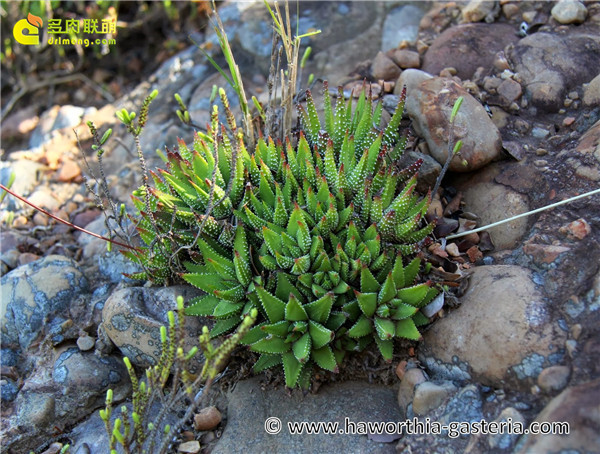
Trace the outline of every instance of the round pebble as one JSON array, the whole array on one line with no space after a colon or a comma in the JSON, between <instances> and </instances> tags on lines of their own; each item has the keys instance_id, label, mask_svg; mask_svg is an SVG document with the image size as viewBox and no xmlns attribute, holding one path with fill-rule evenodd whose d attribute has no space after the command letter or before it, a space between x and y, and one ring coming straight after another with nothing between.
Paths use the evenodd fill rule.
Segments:
<instances>
[{"instance_id":1,"label":"round pebble","mask_svg":"<svg viewBox=\"0 0 600 454\"><path fill-rule=\"evenodd\" d=\"M556 3L551 12L552 17L558 22L562 24L578 24L583 23L587 15L587 9L581 2L572 0L563 0Z\"/></svg>"},{"instance_id":2,"label":"round pebble","mask_svg":"<svg viewBox=\"0 0 600 454\"><path fill-rule=\"evenodd\" d=\"M568 382L570 375L570 367L557 365L555 366L551 366L542 370L537 379L538 386L545 392L559 391L565 388Z\"/></svg>"},{"instance_id":3,"label":"round pebble","mask_svg":"<svg viewBox=\"0 0 600 454\"><path fill-rule=\"evenodd\" d=\"M214 406L203 408L198 414L194 415L194 426L196 430L201 431L205 431L213 429L221 422L222 418L220 411Z\"/></svg>"},{"instance_id":4,"label":"round pebble","mask_svg":"<svg viewBox=\"0 0 600 454\"><path fill-rule=\"evenodd\" d=\"M83 335L85 336L80 336L77 340L77 345L81 351L87 351L93 349L95 344L95 340L92 337L88 335Z\"/></svg>"}]
</instances>

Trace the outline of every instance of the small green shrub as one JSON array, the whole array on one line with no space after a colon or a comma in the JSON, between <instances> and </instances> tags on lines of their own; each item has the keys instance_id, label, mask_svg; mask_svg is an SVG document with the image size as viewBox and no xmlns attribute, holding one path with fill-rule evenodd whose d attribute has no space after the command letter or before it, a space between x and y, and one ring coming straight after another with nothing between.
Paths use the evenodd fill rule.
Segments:
<instances>
[{"instance_id":1,"label":"small green shrub","mask_svg":"<svg viewBox=\"0 0 600 454\"><path fill-rule=\"evenodd\" d=\"M433 231L433 224L422 225L431 198L415 195L416 177L421 161L403 170L394 166L407 141L397 135L404 105L404 94L386 128L380 129L382 103L375 105L365 87L354 107L352 98L346 102L340 89L334 109L325 83L324 122L320 121L311 94L308 90L306 108L299 106L301 127L296 140L289 138L283 143L260 137L254 150L246 150L243 134L237 127L224 91L219 90L228 125L220 124L216 105L206 134L197 133L191 147L180 141L176 150L167 152L167 168L151 173L154 186L144 185L132 195L140 216L133 216L146 247L123 252L146 269L133 277L149 279L161 285L181 278L207 293L189 302L186 314L214 317L217 321L210 334L215 337L233 330L255 307L260 313L260 322L241 341L260 354L255 371L282 364L288 386L308 386L313 366L336 372L346 351L361 350L374 341L385 359L392 359L394 338L420 339L417 327L429 321L419 310L439 294L430 282L416 284L421 265L419 258L409 259L418 249L418 243Z\"/></svg>"}]
</instances>

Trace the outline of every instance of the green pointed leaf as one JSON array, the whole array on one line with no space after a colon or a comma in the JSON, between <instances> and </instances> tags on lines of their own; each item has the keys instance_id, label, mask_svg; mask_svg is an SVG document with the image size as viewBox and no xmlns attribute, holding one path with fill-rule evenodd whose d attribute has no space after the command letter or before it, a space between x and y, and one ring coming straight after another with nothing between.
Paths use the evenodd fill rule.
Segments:
<instances>
[{"instance_id":1,"label":"green pointed leaf","mask_svg":"<svg viewBox=\"0 0 600 454\"><path fill-rule=\"evenodd\" d=\"M415 307L407 304L402 303L401 300L396 300L396 299L391 301L394 308L392 311L391 318L395 320L400 320L412 317L419 309Z\"/></svg>"},{"instance_id":2,"label":"green pointed leaf","mask_svg":"<svg viewBox=\"0 0 600 454\"><path fill-rule=\"evenodd\" d=\"M267 291L263 287L257 286L256 290L263 307L268 317L270 322L273 323L283 320L284 318L286 304L284 302Z\"/></svg>"},{"instance_id":3,"label":"green pointed leaf","mask_svg":"<svg viewBox=\"0 0 600 454\"><path fill-rule=\"evenodd\" d=\"M378 293L381 287L379 283L376 279L372 274L368 267L364 266L361 269L361 292L366 293Z\"/></svg>"},{"instance_id":4,"label":"green pointed leaf","mask_svg":"<svg viewBox=\"0 0 600 454\"><path fill-rule=\"evenodd\" d=\"M297 360L302 364L306 363L310 357L312 342L311 337L309 333L305 333L300 339L293 343L292 348L293 353Z\"/></svg>"},{"instance_id":5,"label":"green pointed leaf","mask_svg":"<svg viewBox=\"0 0 600 454\"><path fill-rule=\"evenodd\" d=\"M394 337L396 327L393 321L388 319L384 319L379 317L375 317L374 324L378 335L381 340L386 340L390 339Z\"/></svg>"},{"instance_id":6,"label":"green pointed leaf","mask_svg":"<svg viewBox=\"0 0 600 454\"><path fill-rule=\"evenodd\" d=\"M421 335L416 327L414 321L410 318L400 320L396 322L395 332L395 336L414 340L419 340L421 337Z\"/></svg>"},{"instance_id":7,"label":"green pointed leaf","mask_svg":"<svg viewBox=\"0 0 600 454\"><path fill-rule=\"evenodd\" d=\"M377 293L362 293L355 291L356 297L361 310L367 317L372 317L377 307Z\"/></svg>"},{"instance_id":8,"label":"green pointed leaf","mask_svg":"<svg viewBox=\"0 0 600 454\"><path fill-rule=\"evenodd\" d=\"M405 281L404 268L402 262L402 258L399 253L396 257L393 269L392 270L392 274L396 288L403 288L405 285Z\"/></svg>"},{"instance_id":9,"label":"green pointed leaf","mask_svg":"<svg viewBox=\"0 0 600 454\"><path fill-rule=\"evenodd\" d=\"M290 352L282 354L284 372L285 376L286 386L292 388L296 386L299 377L302 370L303 366L296 358L294 354Z\"/></svg>"},{"instance_id":10,"label":"green pointed leaf","mask_svg":"<svg viewBox=\"0 0 600 454\"><path fill-rule=\"evenodd\" d=\"M225 300L221 300L214 310L213 316L216 318L228 318L235 315L238 315L242 309L245 303L235 303Z\"/></svg>"},{"instance_id":11,"label":"green pointed leaf","mask_svg":"<svg viewBox=\"0 0 600 454\"><path fill-rule=\"evenodd\" d=\"M420 259L416 257L404 268L404 286L411 285L414 283L418 273L420 265Z\"/></svg>"},{"instance_id":12,"label":"green pointed leaf","mask_svg":"<svg viewBox=\"0 0 600 454\"><path fill-rule=\"evenodd\" d=\"M318 349L329 343L334 339L335 333L321 324L310 320L309 323L309 333L312 339L313 348Z\"/></svg>"},{"instance_id":13,"label":"green pointed leaf","mask_svg":"<svg viewBox=\"0 0 600 454\"><path fill-rule=\"evenodd\" d=\"M369 334L373 331L373 326L371 320L362 314L355 324L349 329L347 333L350 337L355 338L359 338L365 336Z\"/></svg>"},{"instance_id":14,"label":"green pointed leaf","mask_svg":"<svg viewBox=\"0 0 600 454\"><path fill-rule=\"evenodd\" d=\"M285 340L279 337L268 336L250 345L250 349L255 352L273 354L279 354L289 352L291 349L291 345L285 342Z\"/></svg>"},{"instance_id":15,"label":"green pointed leaf","mask_svg":"<svg viewBox=\"0 0 600 454\"><path fill-rule=\"evenodd\" d=\"M210 332L211 338L217 337L230 331L235 327L239 325L241 322L240 318L236 316L227 319L219 320L217 322L213 327Z\"/></svg>"},{"instance_id":16,"label":"green pointed leaf","mask_svg":"<svg viewBox=\"0 0 600 454\"><path fill-rule=\"evenodd\" d=\"M220 300L216 296L212 295L206 295L198 298L195 298L190 301L191 305L185 309L185 314L188 315L204 316L208 316L212 315L215 308L219 304Z\"/></svg>"},{"instance_id":17,"label":"green pointed leaf","mask_svg":"<svg viewBox=\"0 0 600 454\"><path fill-rule=\"evenodd\" d=\"M268 336L266 332L261 329L264 323L258 325L251 328L241 340L239 344L245 345L249 345L254 343Z\"/></svg>"},{"instance_id":18,"label":"green pointed leaf","mask_svg":"<svg viewBox=\"0 0 600 454\"><path fill-rule=\"evenodd\" d=\"M424 283L409 287L398 290L396 297L400 299L405 303L416 307L420 307L420 304L428 293L430 286L426 283Z\"/></svg>"},{"instance_id":19,"label":"green pointed leaf","mask_svg":"<svg viewBox=\"0 0 600 454\"><path fill-rule=\"evenodd\" d=\"M382 286L378 294L378 304L384 304L393 299L396 295L396 288L391 271L387 277Z\"/></svg>"},{"instance_id":20,"label":"green pointed leaf","mask_svg":"<svg viewBox=\"0 0 600 454\"><path fill-rule=\"evenodd\" d=\"M287 335L291 324L287 321L283 320L272 324L268 324L261 326L261 330L276 337L285 338Z\"/></svg>"},{"instance_id":21,"label":"green pointed leaf","mask_svg":"<svg viewBox=\"0 0 600 454\"><path fill-rule=\"evenodd\" d=\"M387 362L391 362L393 358L393 342L391 339L385 340L380 339L378 336L374 336L374 338L382 356Z\"/></svg>"},{"instance_id":22,"label":"green pointed leaf","mask_svg":"<svg viewBox=\"0 0 600 454\"><path fill-rule=\"evenodd\" d=\"M327 345L323 347L312 351L312 358L317 365L323 369L336 373L340 372L334 355L332 350L330 346Z\"/></svg>"},{"instance_id":23,"label":"green pointed leaf","mask_svg":"<svg viewBox=\"0 0 600 454\"><path fill-rule=\"evenodd\" d=\"M331 291L319 299L309 304L306 304L304 307L310 319L319 323L325 323L329 317L330 312L333 304L334 299L334 295Z\"/></svg>"},{"instance_id":24,"label":"green pointed leaf","mask_svg":"<svg viewBox=\"0 0 600 454\"><path fill-rule=\"evenodd\" d=\"M276 296L283 301L287 301L291 294L301 302L304 302L304 298L297 288L291 282L289 277L284 273L278 273L277 278L277 285L275 293Z\"/></svg>"},{"instance_id":25,"label":"green pointed leaf","mask_svg":"<svg viewBox=\"0 0 600 454\"><path fill-rule=\"evenodd\" d=\"M282 360L281 355L277 354L261 354L259 358L253 367L253 371L256 373L259 373L265 370L281 364Z\"/></svg>"}]
</instances>

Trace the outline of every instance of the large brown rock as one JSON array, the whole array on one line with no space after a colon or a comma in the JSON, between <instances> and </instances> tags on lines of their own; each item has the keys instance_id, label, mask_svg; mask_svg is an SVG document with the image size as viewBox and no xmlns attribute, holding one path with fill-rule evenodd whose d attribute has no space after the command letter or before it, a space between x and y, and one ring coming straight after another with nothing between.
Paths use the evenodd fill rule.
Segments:
<instances>
[{"instance_id":1,"label":"large brown rock","mask_svg":"<svg viewBox=\"0 0 600 454\"><path fill-rule=\"evenodd\" d=\"M496 54L508 45L517 41L516 28L512 25L497 23L490 24L483 23L465 24L449 28L437 37L429 48L424 56L421 69L437 76L443 68L454 67L457 71L456 75L463 80L470 79L478 67L491 68Z\"/></svg>"},{"instance_id":2,"label":"large brown rock","mask_svg":"<svg viewBox=\"0 0 600 454\"><path fill-rule=\"evenodd\" d=\"M202 292L190 286L175 286L164 288L148 288L134 287L119 289L112 293L105 303L102 313L102 326L106 334L125 356L129 357L133 364L144 367L156 364L161 354L160 326L168 326L167 312L175 310L177 296L182 296L186 302L192 297L198 296ZM200 317L185 317L185 341L186 351L198 345L198 337L201 332L203 321ZM201 355L196 355L192 365L198 368L202 366L202 360ZM190 371L198 373L200 369Z\"/></svg>"},{"instance_id":3,"label":"large brown rock","mask_svg":"<svg viewBox=\"0 0 600 454\"><path fill-rule=\"evenodd\" d=\"M549 434L545 435L537 434L525 435L517 447L516 454L551 452L600 452L600 378L575 387L569 388L553 399L535 419L536 423L568 423L568 434Z\"/></svg>"},{"instance_id":4,"label":"large brown rock","mask_svg":"<svg viewBox=\"0 0 600 454\"><path fill-rule=\"evenodd\" d=\"M427 142L431 154L440 164L444 164L448 155L448 144L451 113L455 102L461 95L464 99L454 123L454 143L459 140L463 140L463 145L460 151L460 156L455 156L450 165L450 171L466 172L478 169L500 156L502 145L502 140L498 130L480 103L463 88L452 79L437 77L422 81L406 100L406 107L409 117L413 120L415 129ZM467 165L462 165L464 159Z\"/></svg>"},{"instance_id":5,"label":"large brown rock","mask_svg":"<svg viewBox=\"0 0 600 454\"><path fill-rule=\"evenodd\" d=\"M600 73L600 36L597 31L588 33L572 33L563 35L540 32L532 34L522 39L512 48L508 49L507 55L514 71L519 73L522 79L522 84L525 89L525 95L531 102L535 106L550 112L558 111L562 106L566 93L591 80Z\"/></svg>"},{"instance_id":6,"label":"large brown rock","mask_svg":"<svg viewBox=\"0 0 600 454\"><path fill-rule=\"evenodd\" d=\"M489 386L502 387L510 380L517 389L528 390L543 368L555 362L564 346L565 334L552 320L544 299L532 280L531 271L517 266L505 265L476 267L473 272L468 290L461 299L461 306L433 324L425 334L420 349L420 358L429 368L450 370L453 366L460 365L463 371L467 370L471 378Z\"/></svg>"}]
</instances>

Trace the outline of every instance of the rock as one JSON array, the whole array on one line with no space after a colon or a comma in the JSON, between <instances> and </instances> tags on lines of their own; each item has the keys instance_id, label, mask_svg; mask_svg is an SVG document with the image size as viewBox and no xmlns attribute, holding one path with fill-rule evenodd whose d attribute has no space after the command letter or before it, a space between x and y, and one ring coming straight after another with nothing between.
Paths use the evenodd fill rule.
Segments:
<instances>
[{"instance_id":1,"label":"rock","mask_svg":"<svg viewBox=\"0 0 600 454\"><path fill-rule=\"evenodd\" d=\"M420 68L420 57L418 52L413 51L405 49L394 49L389 52L389 56L393 61L396 65L403 69L412 68Z\"/></svg>"},{"instance_id":2,"label":"rock","mask_svg":"<svg viewBox=\"0 0 600 454\"><path fill-rule=\"evenodd\" d=\"M135 287L119 289L112 293L105 303L102 312L102 325L104 330L123 355L129 357L133 364L143 367L156 364L161 354L160 326L168 326L167 311L176 309L176 297L181 295L187 303L191 297L201 295L200 291L190 286L175 286L155 289ZM202 325L206 324L201 317L185 317L186 352L194 346L198 346L198 336L201 331ZM202 362L202 355L197 355L190 373L199 373Z\"/></svg>"},{"instance_id":3,"label":"rock","mask_svg":"<svg viewBox=\"0 0 600 454\"><path fill-rule=\"evenodd\" d=\"M579 24L585 21L587 14L587 9L582 3L576 0L559 0L554 6L551 11L552 17L558 22L562 24Z\"/></svg>"},{"instance_id":4,"label":"rock","mask_svg":"<svg viewBox=\"0 0 600 454\"><path fill-rule=\"evenodd\" d=\"M23 138L36 127L39 121L39 117L37 115L38 107L34 105L31 105L24 108L8 114L2 121L2 131L0 132L0 136L3 141L9 141Z\"/></svg>"},{"instance_id":5,"label":"rock","mask_svg":"<svg viewBox=\"0 0 600 454\"><path fill-rule=\"evenodd\" d=\"M560 255L570 250L570 248L565 246L555 245L540 244L528 242L523 246L523 252L528 255L532 256L533 259L538 265L554 263Z\"/></svg>"},{"instance_id":6,"label":"rock","mask_svg":"<svg viewBox=\"0 0 600 454\"><path fill-rule=\"evenodd\" d=\"M462 18L463 22L478 22L486 19L486 23L487 21L493 22L493 14L494 10L498 8L497 2L493 1L483 0L471 0L462 10ZM487 19L489 16L491 20Z\"/></svg>"},{"instance_id":7,"label":"rock","mask_svg":"<svg viewBox=\"0 0 600 454\"><path fill-rule=\"evenodd\" d=\"M555 365L557 366L551 366L542 370L538 377L537 382L538 385L543 391L548 392L559 391L566 387L571 373L570 368L566 366Z\"/></svg>"},{"instance_id":8,"label":"rock","mask_svg":"<svg viewBox=\"0 0 600 454\"><path fill-rule=\"evenodd\" d=\"M505 79L497 88L498 94L502 97L504 102L508 105L517 100L521 97L522 93L521 85L517 82L511 79Z\"/></svg>"},{"instance_id":9,"label":"rock","mask_svg":"<svg viewBox=\"0 0 600 454\"><path fill-rule=\"evenodd\" d=\"M88 351L94 348L95 342L95 340L90 336L86 334L87 335L81 336L77 339L77 344L78 348L82 351Z\"/></svg>"},{"instance_id":10,"label":"rock","mask_svg":"<svg viewBox=\"0 0 600 454\"><path fill-rule=\"evenodd\" d=\"M459 155L454 157L449 167L450 171L465 172L476 170L500 156L502 143L499 131L493 123L479 102L457 83L450 79L435 77L434 78L423 81L406 101L406 109L418 133L426 139L431 154L440 164L444 164L448 155L448 138L451 112L457 98L462 96L464 100L456 116L454 126L454 141L463 140L463 145ZM466 160L467 166L463 165L462 160Z\"/></svg>"},{"instance_id":11,"label":"rock","mask_svg":"<svg viewBox=\"0 0 600 454\"><path fill-rule=\"evenodd\" d=\"M545 435L535 434L524 435L520 440L514 452L518 454L537 452L597 452L600 445L600 403L597 397L600 395L600 378L577 386L568 388L552 400L536 418L534 422L543 424L550 423L559 423L563 432L559 434L549 434ZM567 429L564 424L568 424L568 434L563 430Z\"/></svg>"},{"instance_id":12,"label":"rock","mask_svg":"<svg viewBox=\"0 0 600 454\"><path fill-rule=\"evenodd\" d=\"M443 68L452 67L457 69L457 76L463 80L471 79L478 67L491 68L497 53L504 50L506 46L519 40L512 25L497 23L490 24L479 23L459 25L449 28L437 36L423 57L421 69L437 76Z\"/></svg>"},{"instance_id":13,"label":"rock","mask_svg":"<svg viewBox=\"0 0 600 454\"><path fill-rule=\"evenodd\" d=\"M571 239L576 239L581 240L591 233L591 228L588 222L584 218L580 218L559 228L559 232L567 236Z\"/></svg>"},{"instance_id":14,"label":"rock","mask_svg":"<svg viewBox=\"0 0 600 454\"><path fill-rule=\"evenodd\" d=\"M127 370L122 360L114 356L104 357L89 353L80 352L78 348L72 347L61 353L55 362L52 376L54 381L59 387L60 399L56 399L55 408L55 417L62 419L67 418L71 421L79 419L105 404L106 392L109 388L113 390L115 402L119 402L128 396L131 391L131 384Z\"/></svg>"},{"instance_id":15,"label":"rock","mask_svg":"<svg viewBox=\"0 0 600 454\"><path fill-rule=\"evenodd\" d=\"M412 368L407 370L406 371L399 386L397 397L398 404L402 411L404 412L412 401L415 386L419 384L427 381L423 370L419 368Z\"/></svg>"},{"instance_id":16,"label":"rock","mask_svg":"<svg viewBox=\"0 0 600 454\"><path fill-rule=\"evenodd\" d=\"M505 433L490 434L488 440L489 447L493 449L502 449L506 450L512 448L521 434L515 433L510 433L509 431L505 431ZM494 421L499 424L506 423L510 420L513 425L518 424L522 424L525 428L526 421L522 414L518 410L513 407L506 407L502 411Z\"/></svg>"},{"instance_id":17,"label":"rock","mask_svg":"<svg viewBox=\"0 0 600 454\"><path fill-rule=\"evenodd\" d=\"M566 334L551 322L550 314L541 295L532 280L532 273L526 269L511 265L477 266L471 275L469 288L461 299L461 306L434 324L424 334L424 338L419 350L419 358L429 366L440 368L439 362L448 364L467 363L473 378L486 385L501 387L510 379L517 386L528 390L531 384L520 382L531 377L535 380L545 365L552 365L556 358L561 357Z\"/></svg>"},{"instance_id":18,"label":"rock","mask_svg":"<svg viewBox=\"0 0 600 454\"><path fill-rule=\"evenodd\" d=\"M444 410L443 414L438 421L443 424L447 424L453 421L467 421L471 422L480 421L483 417L482 409L483 405L480 391L476 385L471 384L464 387L450 399Z\"/></svg>"},{"instance_id":19,"label":"rock","mask_svg":"<svg viewBox=\"0 0 600 454\"><path fill-rule=\"evenodd\" d=\"M394 400L394 390L388 386L374 385L363 382L340 382L323 385L317 394L308 394L304 398L299 390L293 392L290 397L284 388L275 389L271 388L262 390L259 377L248 380L240 381L230 395L227 412L228 422L221 437L212 450L213 454L238 452L242 440L244 452L332 452L395 453L394 445L372 441L367 438L365 427L360 428L357 422L380 421L398 421L403 417L395 406L391 406L390 401ZM338 430L349 430L350 424L357 424L353 427L358 431L362 431L363 435L318 434L300 436L290 434L286 427L288 422L300 422L303 421L339 423ZM266 427L272 430L278 428L278 421L272 418L279 418L281 431L274 435L266 432ZM344 427L346 418L349 427Z\"/></svg>"},{"instance_id":20,"label":"rock","mask_svg":"<svg viewBox=\"0 0 600 454\"><path fill-rule=\"evenodd\" d=\"M393 80L397 79L401 72L400 68L396 65L392 59L382 52L378 52L371 66L371 73L374 79Z\"/></svg>"},{"instance_id":21,"label":"rock","mask_svg":"<svg viewBox=\"0 0 600 454\"><path fill-rule=\"evenodd\" d=\"M22 427L25 431L39 430L39 428L46 427L55 421L55 397L52 393L44 392L31 392L20 392L16 401L17 408L16 421L17 425Z\"/></svg>"},{"instance_id":22,"label":"rock","mask_svg":"<svg viewBox=\"0 0 600 454\"><path fill-rule=\"evenodd\" d=\"M412 96L416 89L424 80L431 79L433 76L430 74L420 70L416 69L405 69L395 83L394 94L400 96L403 89L406 85L406 91L407 99ZM404 116L408 115L405 109Z\"/></svg>"},{"instance_id":23,"label":"rock","mask_svg":"<svg viewBox=\"0 0 600 454\"><path fill-rule=\"evenodd\" d=\"M14 381L7 379L2 379L0 382L0 397L3 402L10 402L14 401L17 396L19 390Z\"/></svg>"},{"instance_id":24,"label":"rock","mask_svg":"<svg viewBox=\"0 0 600 454\"><path fill-rule=\"evenodd\" d=\"M58 173L56 177L58 181L63 182L68 182L76 179L81 176L81 170L78 164L74 161L70 159L64 159L62 164L58 171Z\"/></svg>"},{"instance_id":25,"label":"rock","mask_svg":"<svg viewBox=\"0 0 600 454\"><path fill-rule=\"evenodd\" d=\"M381 48L384 52L397 47L403 41L414 42L417 40L420 22L425 13L425 8L420 4L408 4L396 7L388 12L383 26L381 44Z\"/></svg>"},{"instance_id":26,"label":"rock","mask_svg":"<svg viewBox=\"0 0 600 454\"><path fill-rule=\"evenodd\" d=\"M567 93L582 84L590 81L600 73L600 38L597 34L572 32L565 35L537 32L522 39L512 47L508 49L507 55L514 72L518 72L521 77L527 99L533 105L549 112L556 112L562 107L563 101Z\"/></svg>"},{"instance_id":27,"label":"rock","mask_svg":"<svg viewBox=\"0 0 600 454\"><path fill-rule=\"evenodd\" d=\"M52 255L15 269L2 277L2 291L0 311L3 347L18 344L22 349L27 350L34 340L46 333L46 326L49 322L58 317L69 318L69 306L77 296L88 291L89 287L88 281L74 261L64 256Z\"/></svg>"},{"instance_id":28,"label":"rock","mask_svg":"<svg viewBox=\"0 0 600 454\"><path fill-rule=\"evenodd\" d=\"M218 409L214 406L203 408L200 412L194 415L194 428L198 431L204 431L211 430L217 427L220 423L222 419L222 416Z\"/></svg>"},{"instance_id":29,"label":"rock","mask_svg":"<svg viewBox=\"0 0 600 454\"><path fill-rule=\"evenodd\" d=\"M402 155L399 161L399 166L402 168L411 165L419 159L424 160L417 176L417 185L416 190L421 193L426 194L429 189L433 187L441 171L442 167L435 159L428 155L421 153L412 151L408 151Z\"/></svg>"},{"instance_id":30,"label":"rock","mask_svg":"<svg viewBox=\"0 0 600 454\"><path fill-rule=\"evenodd\" d=\"M583 101L584 106L591 107L600 105L600 74L593 78L589 83L587 87L584 92Z\"/></svg>"},{"instance_id":31,"label":"rock","mask_svg":"<svg viewBox=\"0 0 600 454\"><path fill-rule=\"evenodd\" d=\"M49 447L44 451L40 454L59 454L62 448L63 448L63 444L62 443L54 442L55 443L51 443Z\"/></svg>"},{"instance_id":32,"label":"rock","mask_svg":"<svg viewBox=\"0 0 600 454\"><path fill-rule=\"evenodd\" d=\"M38 183L40 173L44 168L43 164L23 159L12 161L0 162L0 183L7 186L12 174L16 176L10 189L21 196L26 197L30 195ZM3 202L3 208L7 210L16 211L26 206L24 203L13 197L8 196Z\"/></svg>"},{"instance_id":33,"label":"rock","mask_svg":"<svg viewBox=\"0 0 600 454\"><path fill-rule=\"evenodd\" d=\"M415 389L412 407L415 414L419 416L423 416L427 414L431 411L439 407L456 388L450 382L443 385L439 385L428 381L417 385Z\"/></svg>"},{"instance_id":34,"label":"rock","mask_svg":"<svg viewBox=\"0 0 600 454\"><path fill-rule=\"evenodd\" d=\"M190 441L182 443L178 446L177 451L181 453L188 453L195 454L199 453L201 449L200 444L197 440L192 440L194 441Z\"/></svg>"}]
</instances>

